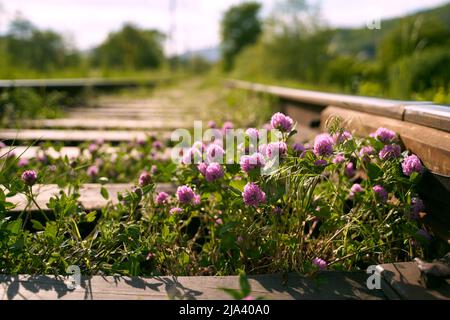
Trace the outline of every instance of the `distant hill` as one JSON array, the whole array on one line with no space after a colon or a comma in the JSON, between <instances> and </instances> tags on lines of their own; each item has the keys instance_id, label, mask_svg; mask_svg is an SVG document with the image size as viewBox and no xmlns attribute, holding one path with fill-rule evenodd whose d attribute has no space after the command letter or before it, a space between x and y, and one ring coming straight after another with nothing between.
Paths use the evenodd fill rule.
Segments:
<instances>
[{"instance_id":1,"label":"distant hill","mask_svg":"<svg viewBox=\"0 0 450 320\"><path fill-rule=\"evenodd\" d=\"M450 3L448 4L434 8L420 11L410 15L381 21L381 29L377 30L371 30L367 28L339 28L334 30L335 34L333 40L334 51L335 50L340 53L357 54L364 55L368 57L375 57L375 49L380 40L387 34L392 31L401 20L407 17L411 17L416 18L420 16L435 20L442 21L450 31Z\"/></svg>"},{"instance_id":2,"label":"distant hill","mask_svg":"<svg viewBox=\"0 0 450 320\"><path fill-rule=\"evenodd\" d=\"M179 56L181 60L186 60L192 57L197 56L201 57L208 61L212 63L217 62L220 58L220 51L219 47L212 47L208 48L202 49L197 50L189 51Z\"/></svg>"},{"instance_id":3,"label":"distant hill","mask_svg":"<svg viewBox=\"0 0 450 320\"><path fill-rule=\"evenodd\" d=\"M442 21L450 31L450 3L439 7L424 10L405 16L390 19L382 20L380 30L371 30L367 28L338 28L333 30L334 34L333 41L334 50L342 54L361 55L372 58L376 55L376 47L380 40L387 34L392 31L401 20L407 17L416 17L423 16L435 20ZM195 56L199 56L212 63L217 62L220 58L220 48L217 46L197 50L189 51L180 55L180 59L185 60Z\"/></svg>"}]
</instances>

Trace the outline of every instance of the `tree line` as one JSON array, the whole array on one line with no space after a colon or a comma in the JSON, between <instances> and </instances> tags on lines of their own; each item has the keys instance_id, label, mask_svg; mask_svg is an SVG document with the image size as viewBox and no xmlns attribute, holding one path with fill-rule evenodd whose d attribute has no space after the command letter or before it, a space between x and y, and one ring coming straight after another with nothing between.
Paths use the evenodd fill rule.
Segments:
<instances>
[{"instance_id":1,"label":"tree line","mask_svg":"<svg viewBox=\"0 0 450 320\"><path fill-rule=\"evenodd\" d=\"M450 103L450 4L402 18L381 21L381 29L372 30L368 28L352 29L331 28L324 23L318 7L312 6L305 0L283 0L278 3L270 14L264 19L260 18L261 5L256 2L247 2L231 7L224 15L221 24L223 68L234 77L257 81L293 84L300 86L357 94L408 99L424 99L442 103Z\"/></svg>"},{"instance_id":2,"label":"tree line","mask_svg":"<svg viewBox=\"0 0 450 320\"><path fill-rule=\"evenodd\" d=\"M88 75L92 69L107 71L115 71L153 70L161 67L165 60L163 49L164 34L157 30L146 30L130 23L123 25L121 29L110 33L102 43L88 52L82 52L78 50L62 35L52 30L41 30L24 18L17 18L9 24L7 32L0 36L0 77L5 78L14 78L18 76L38 75L43 76L54 74L63 74L67 71L76 75Z\"/></svg>"},{"instance_id":3,"label":"tree line","mask_svg":"<svg viewBox=\"0 0 450 320\"><path fill-rule=\"evenodd\" d=\"M320 8L311 5L305 0L279 0L273 9L265 18L261 17L261 3L251 1L232 6L225 12L220 23L222 59L219 64L227 76L255 81L297 86L305 88L393 98L432 100L439 103L450 103L450 4L401 18L382 21L380 30L331 28L322 20ZM110 33L106 39L96 47L86 52L80 51L63 36L55 31L40 29L24 18L18 18L11 22L6 33L0 36L0 78L65 77L101 76L134 74L138 72L157 70L167 66L197 73L208 71L210 67L209 62L197 56L184 60L180 57L166 57L163 50L164 34L156 29L147 30L130 23L125 24L118 30Z\"/></svg>"}]
</instances>

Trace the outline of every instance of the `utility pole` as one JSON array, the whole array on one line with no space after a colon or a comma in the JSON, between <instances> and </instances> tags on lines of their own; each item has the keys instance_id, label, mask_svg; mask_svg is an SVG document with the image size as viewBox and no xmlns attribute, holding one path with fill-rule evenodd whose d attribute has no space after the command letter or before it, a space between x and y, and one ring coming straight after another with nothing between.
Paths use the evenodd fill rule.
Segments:
<instances>
[{"instance_id":1,"label":"utility pole","mask_svg":"<svg viewBox=\"0 0 450 320\"><path fill-rule=\"evenodd\" d=\"M178 51L176 37L176 12L177 0L170 0L169 3L169 20L170 18L169 33L168 37L169 39L169 51L172 51L173 58L172 62L172 66L173 68L177 68Z\"/></svg>"}]
</instances>

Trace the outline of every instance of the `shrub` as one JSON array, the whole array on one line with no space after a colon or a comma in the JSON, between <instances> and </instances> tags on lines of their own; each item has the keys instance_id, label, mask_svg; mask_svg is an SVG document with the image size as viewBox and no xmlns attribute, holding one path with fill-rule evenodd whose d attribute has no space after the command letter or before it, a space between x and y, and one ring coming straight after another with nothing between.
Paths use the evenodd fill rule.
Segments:
<instances>
[{"instance_id":1,"label":"shrub","mask_svg":"<svg viewBox=\"0 0 450 320\"><path fill-rule=\"evenodd\" d=\"M442 47L425 50L414 55L400 60L389 69L389 78L392 92L391 94L400 97L407 97L412 93L425 91L441 87L447 88L450 84L450 76L448 72L450 65L450 52L447 47Z\"/></svg>"},{"instance_id":2,"label":"shrub","mask_svg":"<svg viewBox=\"0 0 450 320\"><path fill-rule=\"evenodd\" d=\"M0 93L0 113L1 117L0 121L9 125L17 119L30 118L39 118L43 117L48 118L55 118L62 115L62 111L61 104L64 100L66 98L64 93L58 92L49 92L45 94L41 94L32 89L19 89L14 89Z\"/></svg>"}]
</instances>

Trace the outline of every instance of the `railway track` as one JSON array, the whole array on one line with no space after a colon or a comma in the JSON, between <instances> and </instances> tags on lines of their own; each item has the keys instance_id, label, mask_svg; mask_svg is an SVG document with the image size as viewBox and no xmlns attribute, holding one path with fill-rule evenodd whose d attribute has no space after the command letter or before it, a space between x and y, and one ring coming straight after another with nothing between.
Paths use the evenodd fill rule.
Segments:
<instances>
[{"instance_id":1,"label":"railway track","mask_svg":"<svg viewBox=\"0 0 450 320\"><path fill-rule=\"evenodd\" d=\"M228 81L227 86L275 96L279 98L281 110L298 122L300 129L313 135L323 129L327 118L334 115L340 116L348 129L360 134L368 134L378 127L383 126L398 132L404 145L419 156L431 171L421 186L424 199L431 203L431 215L427 217L429 223L444 240L450 241L450 107L438 106L423 102L399 101L331 94L261 85L237 81ZM172 130L178 128L189 128L193 119L205 114L190 106L161 104L162 99L131 99L127 100L106 98L98 101L95 107L79 107L71 109L65 119L48 119L24 121L20 129L0 129L0 139L11 145L0 150L0 157L14 152L29 160L37 156L39 147L28 147L27 143L35 141L62 142L72 145L48 152L53 157L78 157L82 152L77 144L98 140L113 143L134 141L152 136L167 140ZM106 278L94 277L84 280L90 285L72 292L64 289L60 279L43 275L38 277L21 277L0 276L0 299L53 299L58 298L81 299L109 299L121 298L160 299L170 296L170 292L158 289L149 293L144 287L157 285L156 279L135 278L114 284ZM399 290L400 281L384 276L386 284L392 289L382 293L371 291L356 283L365 277L360 273L327 273L331 280L329 287L342 292L341 298L360 299L375 299L420 297L418 291ZM269 275L250 278L256 291L272 299L325 298L322 291L302 277L294 276L289 288L281 286L277 281L280 275ZM197 292L193 297L203 299L223 299L227 297L215 287L236 287L236 277L184 277L174 282L167 276L159 280L168 284L176 290L190 288L186 294ZM131 189L132 183L117 184L87 184L81 188L80 202L88 210L100 210L107 205L113 205L118 202L116 195ZM80 79L69 81L44 80L34 81L0 81L0 87L50 87L54 88L69 87L78 88L87 86L112 87L133 85L137 82L92 80L87 82ZM39 207L45 209L50 198L59 191L58 185L35 185ZM414 263L402 264L402 270L398 271L400 278L406 275L406 282L415 285L419 282ZM12 213L26 210L28 205L26 198L16 194L8 200L16 204ZM442 293L423 290L422 294L428 297L442 299ZM54 288L50 291L39 290L31 292L26 284ZM170 184L159 184L157 189L173 193L175 187ZM103 198L100 191L103 186L111 196L109 200ZM11 286L18 286L18 293L11 295ZM386 265L380 270L388 270L392 271L391 265ZM305 287L315 287L308 293L304 292ZM143 288L132 283L145 283ZM110 152L115 153L115 147L110 147Z\"/></svg>"}]
</instances>

